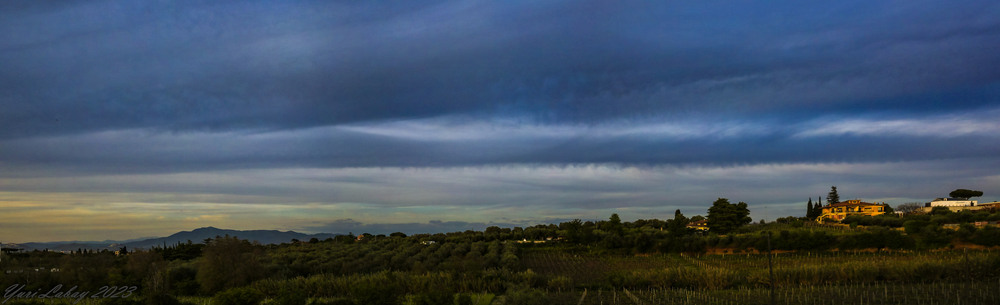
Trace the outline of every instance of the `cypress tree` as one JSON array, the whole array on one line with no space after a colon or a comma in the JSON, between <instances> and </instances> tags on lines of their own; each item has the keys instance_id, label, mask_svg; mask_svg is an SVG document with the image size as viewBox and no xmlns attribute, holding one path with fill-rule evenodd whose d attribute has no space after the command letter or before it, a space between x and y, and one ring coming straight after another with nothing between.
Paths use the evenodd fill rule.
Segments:
<instances>
[{"instance_id":1,"label":"cypress tree","mask_svg":"<svg viewBox=\"0 0 1000 305\"><path fill-rule=\"evenodd\" d=\"M673 219L667 222L670 234L676 236L681 236L686 234L687 230L687 226L690 222L688 218L683 215L679 209L677 209Z\"/></svg>"},{"instance_id":2,"label":"cypress tree","mask_svg":"<svg viewBox=\"0 0 1000 305\"><path fill-rule=\"evenodd\" d=\"M823 206L822 201L822 197L818 197L818 202L814 205L814 209L812 218L816 218L822 215L822 208Z\"/></svg>"},{"instance_id":3,"label":"cypress tree","mask_svg":"<svg viewBox=\"0 0 1000 305\"><path fill-rule=\"evenodd\" d=\"M810 197L807 203L807 208L806 217L808 218L812 218L812 216L814 213L814 207L812 202L811 197Z\"/></svg>"},{"instance_id":4,"label":"cypress tree","mask_svg":"<svg viewBox=\"0 0 1000 305\"><path fill-rule=\"evenodd\" d=\"M838 193L837 188L836 186L832 186L831 190L828 194L827 198L828 204L834 204L839 203L839 197Z\"/></svg>"}]
</instances>

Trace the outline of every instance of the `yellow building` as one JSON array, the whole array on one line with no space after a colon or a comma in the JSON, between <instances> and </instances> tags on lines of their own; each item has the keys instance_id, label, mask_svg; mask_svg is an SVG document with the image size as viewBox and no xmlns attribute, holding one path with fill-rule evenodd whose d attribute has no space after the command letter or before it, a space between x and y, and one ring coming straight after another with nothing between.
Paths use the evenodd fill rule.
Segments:
<instances>
[{"instance_id":1,"label":"yellow building","mask_svg":"<svg viewBox=\"0 0 1000 305\"><path fill-rule=\"evenodd\" d=\"M701 220L699 221L691 222L686 225L687 228L702 231L708 231L709 229L707 225L707 220Z\"/></svg>"},{"instance_id":2,"label":"yellow building","mask_svg":"<svg viewBox=\"0 0 1000 305\"><path fill-rule=\"evenodd\" d=\"M822 207L822 215L817 218L817 222L822 222L826 219L831 219L837 221L842 221L845 217L853 215L860 215L873 216L880 215L885 213L884 209L885 205L884 203L880 204L863 202L859 200L847 200L847 201L829 205Z\"/></svg>"}]
</instances>

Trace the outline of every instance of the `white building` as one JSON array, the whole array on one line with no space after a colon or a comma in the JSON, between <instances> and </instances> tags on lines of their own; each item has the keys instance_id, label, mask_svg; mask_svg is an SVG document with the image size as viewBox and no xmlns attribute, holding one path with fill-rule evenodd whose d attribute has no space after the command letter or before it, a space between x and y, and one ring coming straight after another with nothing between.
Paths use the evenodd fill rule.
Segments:
<instances>
[{"instance_id":1,"label":"white building","mask_svg":"<svg viewBox=\"0 0 1000 305\"><path fill-rule=\"evenodd\" d=\"M928 204L931 207L936 207L940 206L949 207L955 207L976 206L978 201L973 200L969 200L964 198L937 198Z\"/></svg>"}]
</instances>

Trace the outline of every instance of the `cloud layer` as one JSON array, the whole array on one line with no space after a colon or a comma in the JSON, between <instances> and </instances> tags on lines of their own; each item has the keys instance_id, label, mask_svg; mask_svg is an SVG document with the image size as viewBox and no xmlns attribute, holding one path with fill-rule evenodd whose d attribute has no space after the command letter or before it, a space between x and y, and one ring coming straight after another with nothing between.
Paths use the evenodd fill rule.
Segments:
<instances>
[{"instance_id":1,"label":"cloud layer","mask_svg":"<svg viewBox=\"0 0 1000 305\"><path fill-rule=\"evenodd\" d=\"M850 115L870 111L916 113L974 109L996 104L1000 57L993 49L1000 35L999 6L981 1L942 4L929 1L887 4L858 1L806 5L796 2L707 2L674 4L577 2L512 2L472 4L452 1L409 3L286 3L115 1L52 4L15 2L3 4L0 25L5 38L0 44L0 60L6 64L0 76L4 108L0 136L9 138L119 129L197 130L293 129L371 121L404 120L463 114L481 116L516 116L535 120L587 124L640 117L654 119L705 115L721 121L748 114L800 121L823 115Z\"/></svg>"},{"instance_id":2,"label":"cloud layer","mask_svg":"<svg viewBox=\"0 0 1000 305\"><path fill-rule=\"evenodd\" d=\"M879 3L867 1L804 4L797 1L704 1L685 3L574 1L512 1L494 2L430 1L363 2L125 1L77 2L3 1L0 9L0 194L8 204L0 213L17 212L5 229L29 234L41 227L87 226L88 236L108 234L128 235L123 226L103 226L85 217L128 206L134 213L121 215L153 236L192 225L244 227L257 223L284 229L403 228L426 230L493 224L525 224L555 219L602 218L614 211L636 218L680 208L699 214L697 206L726 195L755 205L788 206L836 185L858 197L909 200L938 197L955 188L979 188L995 201L999 183L988 169L1000 162L1000 69L1000 5L984 1ZM38 238L54 238L61 228ZM796 214L780 207L780 216Z\"/></svg>"}]
</instances>

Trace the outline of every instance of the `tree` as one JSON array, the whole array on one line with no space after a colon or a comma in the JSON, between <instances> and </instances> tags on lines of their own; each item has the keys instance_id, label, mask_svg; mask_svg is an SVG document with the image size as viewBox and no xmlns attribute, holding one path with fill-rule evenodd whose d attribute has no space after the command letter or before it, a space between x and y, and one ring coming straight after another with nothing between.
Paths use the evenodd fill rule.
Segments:
<instances>
[{"instance_id":1,"label":"tree","mask_svg":"<svg viewBox=\"0 0 1000 305\"><path fill-rule=\"evenodd\" d=\"M810 196L808 203L806 218L810 219L814 219L822 215L822 207L821 200L814 205L812 201Z\"/></svg>"},{"instance_id":2,"label":"tree","mask_svg":"<svg viewBox=\"0 0 1000 305\"><path fill-rule=\"evenodd\" d=\"M204 248L202 259L199 264L196 278L205 293L214 293L226 289L243 286L261 277L262 269L260 265L261 247L257 244L252 244L248 241L228 236L222 237L217 237L209 242Z\"/></svg>"},{"instance_id":3,"label":"tree","mask_svg":"<svg viewBox=\"0 0 1000 305\"><path fill-rule=\"evenodd\" d=\"M617 213L613 213L610 217L609 219L608 226L609 231L615 233L621 236L623 232L623 228L621 220L618 214Z\"/></svg>"},{"instance_id":4,"label":"tree","mask_svg":"<svg viewBox=\"0 0 1000 305\"><path fill-rule=\"evenodd\" d=\"M708 210L707 225L710 231L722 234L726 234L733 231L743 225L749 224L752 220L749 216L748 206L744 201L737 204L732 204L725 198L718 198Z\"/></svg>"},{"instance_id":5,"label":"tree","mask_svg":"<svg viewBox=\"0 0 1000 305\"><path fill-rule=\"evenodd\" d=\"M818 197L817 199L817 203L814 205L813 210L813 216L810 218L813 219L817 218L822 215L823 211L822 197Z\"/></svg>"},{"instance_id":6,"label":"tree","mask_svg":"<svg viewBox=\"0 0 1000 305\"><path fill-rule=\"evenodd\" d=\"M983 193L982 191L977 191L966 189L957 189L949 193L949 196L953 198L961 198L967 200L972 197L980 197L984 194Z\"/></svg>"},{"instance_id":7,"label":"tree","mask_svg":"<svg viewBox=\"0 0 1000 305\"><path fill-rule=\"evenodd\" d=\"M128 261L124 269L131 275L130 280L143 283L143 294L149 296L165 294L169 288L167 285L167 276L166 271L167 267L167 263L163 258L161 254L151 251L138 251L128 256Z\"/></svg>"},{"instance_id":8,"label":"tree","mask_svg":"<svg viewBox=\"0 0 1000 305\"><path fill-rule=\"evenodd\" d=\"M574 220L567 222L560 223L559 228L560 230L564 230L566 239L570 242L582 242L582 232L583 222L579 219L574 219Z\"/></svg>"},{"instance_id":9,"label":"tree","mask_svg":"<svg viewBox=\"0 0 1000 305\"><path fill-rule=\"evenodd\" d=\"M839 203L839 195L836 186L832 186L831 190L828 194L827 199L828 204L830 204L830 205Z\"/></svg>"},{"instance_id":10,"label":"tree","mask_svg":"<svg viewBox=\"0 0 1000 305\"><path fill-rule=\"evenodd\" d=\"M924 207L924 204L917 202L910 202L908 203L904 203L899 205L894 209L898 210L905 215L907 215L915 212L920 210L920 209Z\"/></svg>"},{"instance_id":11,"label":"tree","mask_svg":"<svg viewBox=\"0 0 1000 305\"><path fill-rule=\"evenodd\" d=\"M668 222L668 229L670 234L676 236L680 236L687 232L687 227L689 220L683 215L678 208L675 212L674 218Z\"/></svg>"},{"instance_id":12,"label":"tree","mask_svg":"<svg viewBox=\"0 0 1000 305\"><path fill-rule=\"evenodd\" d=\"M889 215L894 214L894 210L890 205L886 204L882 204L884 213Z\"/></svg>"}]
</instances>

